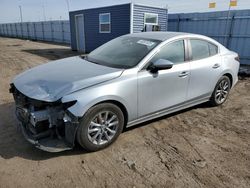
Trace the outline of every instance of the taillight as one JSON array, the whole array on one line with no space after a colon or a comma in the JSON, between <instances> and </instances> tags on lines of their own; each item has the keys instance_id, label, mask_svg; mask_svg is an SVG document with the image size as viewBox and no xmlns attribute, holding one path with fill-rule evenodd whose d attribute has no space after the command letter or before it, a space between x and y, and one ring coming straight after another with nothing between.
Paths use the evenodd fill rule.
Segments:
<instances>
[{"instance_id":1,"label":"taillight","mask_svg":"<svg viewBox=\"0 0 250 188\"><path fill-rule=\"evenodd\" d=\"M239 56L236 56L235 59L236 61L240 62L240 60Z\"/></svg>"}]
</instances>

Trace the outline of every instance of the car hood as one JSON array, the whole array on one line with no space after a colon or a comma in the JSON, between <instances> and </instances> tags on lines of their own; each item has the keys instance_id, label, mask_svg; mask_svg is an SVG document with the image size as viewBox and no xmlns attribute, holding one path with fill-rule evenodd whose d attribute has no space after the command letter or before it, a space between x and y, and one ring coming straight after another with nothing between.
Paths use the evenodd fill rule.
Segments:
<instances>
[{"instance_id":1,"label":"car hood","mask_svg":"<svg viewBox=\"0 0 250 188\"><path fill-rule=\"evenodd\" d=\"M75 57L67 58L55 61L45 64L36 67L28 70L20 74L14 78L13 82L15 86L20 92L29 97L35 99L50 102L56 101L62 97L73 92L107 81L118 77L122 74L123 70L104 66L92 63L85 60L78 56Z\"/></svg>"}]
</instances>

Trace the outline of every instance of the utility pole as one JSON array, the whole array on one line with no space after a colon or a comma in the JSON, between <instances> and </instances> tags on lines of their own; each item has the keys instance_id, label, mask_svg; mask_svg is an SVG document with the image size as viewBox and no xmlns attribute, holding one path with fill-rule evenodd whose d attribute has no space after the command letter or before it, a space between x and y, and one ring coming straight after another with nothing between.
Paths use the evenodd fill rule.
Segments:
<instances>
[{"instance_id":1,"label":"utility pole","mask_svg":"<svg viewBox=\"0 0 250 188\"><path fill-rule=\"evenodd\" d=\"M21 24L23 22L22 13L22 8L20 4L19 6L20 14L20 18Z\"/></svg>"},{"instance_id":2,"label":"utility pole","mask_svg":"<svg viewBox=\"0 0 250 188\"><path fill-rule=\"evenodd\" d=\"M70 10L69 5L69 0L66 0L68 12L69 12L69 8Z\"/></svg>"},{"instance_id":3,"label":"utility pole","mask_svg":"<svg viewBox=\"0 0 250 188\"><path fill-rule=\"evenodd\" d=\"M46 21L46 19L45 8L44 3L42 7L43 7L43 13L44 21Z\"/></svg>"},{"instance_id":4,"label":"utility pole","mask_svg":"<svg viewBox=\"0 0 250 188\"><path fill-rule=\"evenodd\" d=\"M225 30L224 37L224 41L223 42L225 46L227 42L227 38L228 30L227 32L228 23L231 11L231 3L230 5L231 1L232 0L229 0L229 6L226 20Z\"/></svg>"},{"instance_id":5,"label":"utility pole","mask_svg":"<svg viewBox=\"0 0 250 188\"><path fill-rule=\"evenodd\" d=\"M230 0L229 3L229 7L227 16L226 25L225 31L224 46L225 44L227 48L228 43L227 45L228 42L227 37L228 32L227 30L229 19L230 19L231 7L233 7L237 6L237 1L239 0ZM234 17L234 15L231 19L231 27L233 22ZM229 34L228 38L232 37L230 35L232 34ZM231 31L231 28L230 29Z\"/></svg>"},{"instance_id":6,"label":"utility pole","mask_svg":"<svg viewBox=\"0 0 250 188\"><path fill-rule=\"evenodd\" d=\"M23 39L23 21L22 12L22 8L20 4L19 6L20 13L20 17L21 25L20 23L21 32L21 36Z\"/></svg>"}]
</instances>

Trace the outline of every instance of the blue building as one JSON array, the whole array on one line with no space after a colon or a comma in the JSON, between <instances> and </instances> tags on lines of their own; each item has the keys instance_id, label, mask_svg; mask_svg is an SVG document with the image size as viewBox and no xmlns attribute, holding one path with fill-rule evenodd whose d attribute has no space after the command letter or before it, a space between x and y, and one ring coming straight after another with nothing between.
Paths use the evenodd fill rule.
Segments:
<instances>
[{"instance_id":1,"label":"blue building","mask_svg":"<svg viewBox=\"0 0 250 188\"><path fill-rule=\"evenodd\" d=\"M167 31L167 26L168 12L166 8L161 8L129 3L130 4L125 4L105 7L73 11L69 13L70 18L71 38L71 46L72 50L76 50L84 52L89 52L93 50L103 44L112 39L125 34L146 31Z\"/></svg>"}]
</instances>

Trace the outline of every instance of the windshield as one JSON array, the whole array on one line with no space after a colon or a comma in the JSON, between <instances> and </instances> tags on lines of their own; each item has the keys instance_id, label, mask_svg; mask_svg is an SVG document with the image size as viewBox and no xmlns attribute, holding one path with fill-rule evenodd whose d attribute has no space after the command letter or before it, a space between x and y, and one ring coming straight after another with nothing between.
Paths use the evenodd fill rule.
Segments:
<instances>
[{"instance_id":1,"label":"windshield","mask_svg":"<svg viewBox=\"0 0 250 188\"><path fill-rule=\"evenodd\" d=\"M157 40L146 39L137 37L125 36L123 36L118 38L114 39L98 48L90 53L86 58L88 61L99 64L116 68L130 68L135 66L154 48L161 42Z\"/></svg>"}]
</instances>

